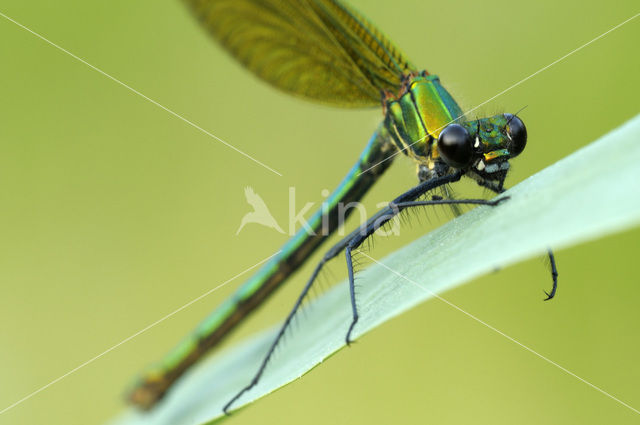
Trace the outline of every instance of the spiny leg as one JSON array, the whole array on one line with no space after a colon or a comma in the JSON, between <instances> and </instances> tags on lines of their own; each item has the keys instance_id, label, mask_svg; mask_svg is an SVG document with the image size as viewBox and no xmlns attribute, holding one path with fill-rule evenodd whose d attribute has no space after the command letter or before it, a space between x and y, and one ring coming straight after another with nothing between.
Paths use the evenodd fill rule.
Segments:
<instances>
[{"instance_id":1,"label":"spiny leg","mask_svg":"<svg viewBox=\"0 0 640 425\"><path fill-rule=\"evenodd\" d=\"M278 344L283 337L293 318L301 306L304 299L307 295L311 287L327 260L326 256L319 263L314 270L310 278L296 301L294 306L288 315L271 345L257 371L250 383L239 391L223 408L224 415L229 415L229 409L243 394L253 388L259 381Z\"/></svg>"},{"instance_id":2,"label":"spiny leg","mask_svg":"<svg viewBox=\"0 0 640 425\"><path fill-rule=\"evenodd\" d=\"M346 344L350 345L352 341L351 335L359 317L358 314L355 296L355 283L353 265L352 251L356 249L382 226L398 214L401 211L397 204L402 202L413 201L429 191L452 182L459 181L463 173L459 171L453 174L438 177L424 181L399 196L395 199L385 208L381 210L367 221L365 224L348 236L348 240L345 247L345 252L347 264L352 312L353 317L345 338Z\"/></svg>"},{"instance_id":3,"label":"spiny leg","mask_svg":"<svg viewBox=\"0 0 640 425\"><path fill-rule=\"evenodd\" d=\"M494 206L509 198L507 196L494 201L489 201L481 199L453 200L446 200L436 197L429 201L414 201L427 192L450 182L459 180L461 174L457 173L455 174L441 177L426 181L401 195L393 201L384 209L367 221L367 222L351 240L349 240L345 248L345 253L347 262L353 318L345 339L348 345L352 342L351 335L358 320L357 304L355 298L355 282L352 261L352 252L356 249L382 226L405 209L417 206L440 205L472 204L475 205L490 205Z\"/></svg>"},{"instance_id":4,"label":"spiny leg","mask_svg":"<svg viewBox=\"0 0 640 425\"><path fill-rule=\"evenodd\" d=\"M275 339L271 345L257 371L250 383L239 391L223 408L224 413L228 415L230 407L245 393L254 387L259 381L278 344L281 340L296 313L299 309L322 268L328 261L347 248L350 243L358 238L363 232L363 228L358 228L341 240L330 249L316 267L277 334ZM410 190L396 199L396 201L403 200L406 196L410 199L415 199L427 191L444 184L459 180L463 174L458 172L454 174L434 179L424 182ZM355 295L353 283L353 270L351 257L349 254L349 261L350 285L352 304L352 309L354 313L354 321L351 326L348 335L350 334L357 319L357 310L355 302ZM369 226L373 223L376 223L389 214L390 207L387 207L376 214L368 220L364 227ZM362 243L363 238L358 245ZM388 220L381 222L382 224Z\"/></svg>"},{"instance_id":5,"label":"spiny leg","mask_svg":"<svg viewBox=\"0 0 640 425\"><path fill-rule=\"evenodd\" d=\"M553 284L551 292L543 291L547 297L543 301L547 301L555 297L556 292L558 284L558 273L554 254L550 248L548 251L548 256L550 263L551 272ZM504 187L504 179L497 184L490 182L478 182L478 186L484 187L498 194L502 193L506 190Z\"/></svg>"},{"instance_id":6,"label":"spiny leg","mask_svg":"<svg viewBox=\"0 0 640 425\"><path fill-rule=\"evenodd\" d=\"M554 254L550 248L548 251L548 257L550 261L551 272L553 284L551 291L549 292L544 291L547 297L545 301L552 299L555 296L558 284L558 273L557 269Z\"/></svg>"},{"instance_id":7,"label":"spiny leg","mask_svg":"<svg viewBox=\"0 0 640 425\"><path fill-rule=\"evenodd\" d=\"M354 272L352 262L352 251L358 248L366 239L370 237L383 225L404 209L421 206L442 205L481 205L496 206L500 203L510 198L506 196L493 201L478 199L450 200L437 199L435 196L433 200L401 202L393 205L393 209L397 212L390 216L383 216L378 219L382 220L377 225L367 229L367 232L360 238L354 239L345 247L345 252L347 263L353 318L346 336L346 342L348 346L352 343L351 334L359 318L357 308L355 297L355 285Z\"/></svg>"},{"instance_id":8,"label":"spiny leg","mask_svg":"<svg viewBox=\"0 0 640 425\"><path fill-rule=\"evenodd\" d=\"M290 325L295 315L300 308L305 298L308 294L324 265L344 250L346 245L356 231L356 230L344 238L327 251L312 273L295 303L293 308L289 313L266 354L258 370L249 384L243 388L224 406L223 410L226 415L229 415L229 409L243 394L255 386L259 381L278 344L282 339L286 331Z\"/></svg>"},{"instance_id":9,"label":"spiny leg","mask_svg":"<svg viewBox=\"0 0 640 425\"><path fill-rule=\"evenodd\" d=\"M348 273L350 295L350 299L352 311L352 321L347 332L346 337L346 344L350 345L352 341L350 336L359 318L357 308L355 292L355 283L353 265L352 252L352 248L348 245L345 250Z\"/></svg>"},{"instance_id":10,"label":"spiny leg","mask_svg":"<svg viewBox=\"0 0 640 425\"><path fill-rule=\"evenodd\" d=\"M495 201L489 201L477 199L459 200L444 200L439 198L428 201L412 201L432 189L447 183L459 180L461 173L451 175L425 182L397 198L387 207L370 218L364 226L355 230L340 241L330 249L316 267L277 334L265 356L258 370L249 384L240 390L223 408L224 413L228 415L231 407L243 394L253 388L259 381L278 344L284 335L324 265L344 250L347 254L347 259L353 320L349 328L346 338L348 345L351 341L350 336L354 327L358 320L357 306L355 297L354 274L352 258L352 251L358 247L379 228L395 216L402 210L414 206L466 204L485 205L496 205L509 197L505 197Z\"/></svg>"}]
</instances>

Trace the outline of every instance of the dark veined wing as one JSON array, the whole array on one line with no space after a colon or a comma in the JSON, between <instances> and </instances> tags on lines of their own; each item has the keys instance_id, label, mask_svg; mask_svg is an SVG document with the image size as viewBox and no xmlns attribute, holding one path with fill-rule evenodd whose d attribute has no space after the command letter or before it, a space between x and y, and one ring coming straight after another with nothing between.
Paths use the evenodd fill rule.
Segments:
<instances>
[{"instance_id":1,"label":"dark veined wing","mask_svg":"<svg viewBox=\"0 0 640 425\"><path fill-rule=\"evenodd\" d=\"M399 91L403 75L415 69L399 50L376 28L361 15L335 0L183 0L218 42L246 67L259 77L283 91L309 99L338 106L359 107L380 105L380 90Z\"/></svg>"}]
</instances>

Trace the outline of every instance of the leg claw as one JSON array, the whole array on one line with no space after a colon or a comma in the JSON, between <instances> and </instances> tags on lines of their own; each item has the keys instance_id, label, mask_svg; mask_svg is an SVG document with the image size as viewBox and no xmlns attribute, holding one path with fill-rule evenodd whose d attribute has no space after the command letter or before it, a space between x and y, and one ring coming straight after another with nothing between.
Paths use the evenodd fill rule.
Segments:
<instances>
[{"instance_id":1,"label":"leg claw","mask_svg":"<svg viewBox=\"0 0 640 425\"><path fill-rule=\"evenodd\" d=\"M504 196L502 197L497 199L491 203L492 206L496 206L505 201L510 199L510 196Z\"/></svg>"}]
</instances>

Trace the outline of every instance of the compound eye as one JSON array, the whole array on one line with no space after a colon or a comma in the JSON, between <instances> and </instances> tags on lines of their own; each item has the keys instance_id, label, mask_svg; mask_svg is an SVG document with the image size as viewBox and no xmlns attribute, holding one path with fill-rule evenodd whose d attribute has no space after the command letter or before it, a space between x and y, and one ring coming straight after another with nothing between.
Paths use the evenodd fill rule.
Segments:
<instances>
[{"instance_id":1,"label":"compound eye","mask_svg":"<svg viewBox=\"0 0 640 425\"><path fill-rule=\"evenodd\" d=\"M438 146L439 154L447 164L455 168L463 168L469 165L473 157L472 138L466 129L462 126L458 124L449 124L440 134L438 140Z\"/></svg>"},{"instance_id":2,"label":"compound eye","mask_svg":"<svg viewBox=\"0 0 640 425\"><path fill-rule=\"evenodd\" d=\"M516 116L508 113L504 115L507 120L506 133L509 140L508 149L512 157L519 155L525 149L527 138L527 132L524 123Z\"/></svg>"}]
</instances>

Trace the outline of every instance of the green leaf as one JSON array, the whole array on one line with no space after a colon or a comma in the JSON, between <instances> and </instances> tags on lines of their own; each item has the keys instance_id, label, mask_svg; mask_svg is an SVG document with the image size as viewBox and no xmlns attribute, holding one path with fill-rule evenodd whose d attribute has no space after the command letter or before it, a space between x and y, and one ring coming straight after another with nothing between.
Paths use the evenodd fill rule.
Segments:
<instances>
[{"instance_id":1,"label":"green leaf","mask_svg":"<svg viewBox=\"0 0 640 425\"><path fill-rule=\"evenodd\" d=\"M434 296L492 270L544 253L548 247L562 248L632 227L640 223L640 197L637 192L640 179L640 115L586 147L522 182L507 192L511 199L496 207L478 207L385 258L360 274L358 301L360 316L355 332L357 337L399 314ZM162 404L149 413L127 412L113 424L121 425L166 424L195 424L211 422L222 416L222 406L241 388L251 380L276 332L274 328L209 359L182 379ZM306 373L345 345L344 339L351 317L347 284L342 282L312 303L297 329L281 348L256 387L234 404L236 409L273 391Z\"/></svg>"}]
</instances>

